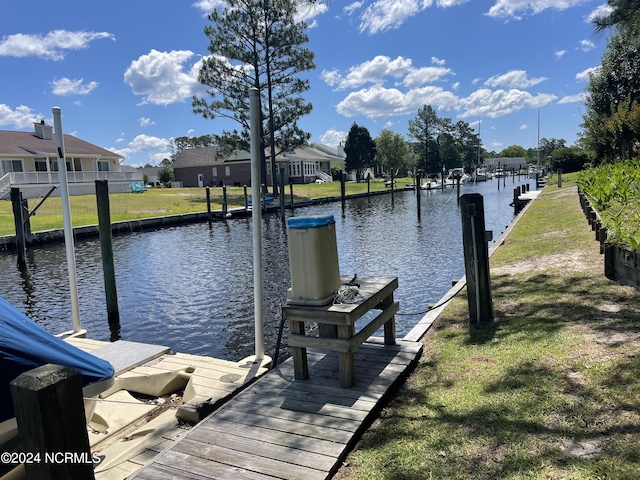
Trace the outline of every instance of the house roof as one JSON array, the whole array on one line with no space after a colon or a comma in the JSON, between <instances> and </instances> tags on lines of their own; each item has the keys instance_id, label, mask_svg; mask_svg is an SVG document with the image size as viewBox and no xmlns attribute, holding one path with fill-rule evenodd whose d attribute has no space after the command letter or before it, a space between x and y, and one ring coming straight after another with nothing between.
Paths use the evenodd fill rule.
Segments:
<instances>
[{"instance_id":1,"label":"house roof","mask_svg":"<svg viewBox=\"0 0 640 480\"><path fill-rule=\"evenodd\" d=\"M236 150L227 155L222 147L198 147L198 148L183 149L173 162L173 168L183 168L209 166L235 162L250 162L251 158L251 153L244 150ZM280 153L277 157L277 161L287 161Z\"/></svg>"},{"instance_id":2,"label":"house roof","mask_svg":"<svg viewBox=\"0 0 640 480\"><path fill-rule=\"evenodd\" d=\"M32 132L14 131L0 130L0 156L7 157L13 156L20 157L30 156L33 157L40 157L44 153L57 157L56 139L41 139ZM121 159L125 157L97 146L71 135L63 134L64 142L65 156L69 157L78 156L95 156L116 158Z\"/></svg>"}]
</instances>

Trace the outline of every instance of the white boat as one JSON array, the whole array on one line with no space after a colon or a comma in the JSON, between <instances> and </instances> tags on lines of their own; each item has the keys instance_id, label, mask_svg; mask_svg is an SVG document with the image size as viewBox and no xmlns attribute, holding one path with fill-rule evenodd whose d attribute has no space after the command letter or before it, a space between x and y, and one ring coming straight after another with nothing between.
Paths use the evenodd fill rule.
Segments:
<instances>
[{"instance_id":1,"label":"white boat","mask_svg":"<svg viewBox=\"0 0 640 480\"><path fill-rule=\"evenodd\" d=\"M491 178L489 173L485 167L477 167L474 173L474 180L475 182L479 182L486 181Z\"/></svg>"},{"instance_id":2,"label":"white boat","mask_svg":"<svg viewBox=\"0 0 640 480\"><path fill-rule=\"evenodd\" d=\"M469 175L465 173L463 167L457 167L450 170L448 177L446 179L445 184L448 185L467 184L472 179Z\"/></svg>"},{"instance_id":3,"label":"white boat","mask_svg":"<svg viewBox=\"0 0 640 480\"><path fill-rule=\"evenodd\" d=\"M432 181L426 181L421 185L421 189L424 190L441 189L443 184L439 181L435 180L430 180Z\"/></svg>"}]
</instances>

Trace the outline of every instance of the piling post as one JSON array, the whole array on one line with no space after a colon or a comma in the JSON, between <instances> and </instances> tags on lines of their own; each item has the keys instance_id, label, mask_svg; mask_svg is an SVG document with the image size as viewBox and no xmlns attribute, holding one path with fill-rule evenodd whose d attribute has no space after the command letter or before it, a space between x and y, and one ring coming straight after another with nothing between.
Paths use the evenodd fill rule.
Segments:
<instances>
[{"instance_id":1,"label":"piling post","mask_svg":"<svg viewBox=\"0 0 640 480\"><path fill-rule=\"evenodd\" d=\"M558 169L557 173L558 183L558 188L561 188L562 186L562 169Z\"/></svg>"},{"instance_id":2,"label":"piling post","mask_svg":"<svg viewBox=\"0 0 640 480\"><path fill-rule=\"evenodd\" d=\"M391 181L391 186L390 184L391 192L391 198L393 204L394 198L394 184L395 180L394 171L392 168L390 177Z\"/></svg>"},{"instance_id":3,"label":"piling post","mask_svg":"<svg viewBox=\"0 0 640 480\"><path fill-rule=\"evenodd\" d=\"M416 197L417 213L417 217L419 221L421 217L421 192L420 181L421 179L420 172L417 172L415 178Z\"/></svg>"},{"instance_id":4,"label":"piling post","mask_svg":"<svg viewBox=\"0 0 640 480\"><path fill-rule=\"evenodd\" d=\"M93 461L87 432L80 373L70 368L57 365L47 364L21 374L10 383L10 387L23 452L35 461L24 463L26 477L31 479L63 480L72 479L94 479Z\"/></svg>"},{"instance_id":5,"label":"piling post","mask_svg":"<svg viewBox=\"0 0 640 480\"><path fill-rule=\"evenodd\" d=\"M226 218L227 210L228 210L227 195L226 185L223 185L222 189L223 195L222 210L222 214L223 218Z\"/></svg>"},{"instance_id":6,"label":"piling post","mask_svg":"<svg viewBox=\"0 0 640 480\"><path fill-rule=\"evenodd\" d=\"M367 175L367 196L371 195L370 194L370 187L371 175L369 172Z\"/></svg>"},{"instance_id":7,"label":"piling post","mask_svg":"<svg viewBox=\"0 0 640 480\"><path fill-rule=\"evenodd\" d=\"M482 195L475 193L462 195L460 199L465 267L470 324L474 326L490 324L494 321L492 298L490 283L489 260L487 239L488 237L485 231L484 204Z\"/></svg>"},{"instance_id":8,"label":"piling post","mask_svg":"<svg viewBox=\"0 0 640 480\"><path fill-rule=\"evenodd\" d=\"M246 184L244 186L244 197L245 211L249 210L248 209L248 195L247 188L248 188Z\"/></svg>"},{"instance_id":9,"label":"piling post","mask_svg":"<svg viewBox=\"0 0 640 480\"><path fill-rule=\"evenodd\" d=\"M110 215L110 207L108 187L108 181L104 180L96 180L95 182L100 243L107 311L108 322L111 334L110 340L113 342L120 339L120 322L115 273Z\"/></svg>"},{"instance_id":10,"label":"piling post","mask_svg":"<svg viewBox=\"0 0 640 480\"><path fill-rule=\"evenodd\" d=\"M293 183L290 179L289 183L290 197L290 206L292 215L293 215L294 209L294 198L293 187Z\"/></svg>"},{"instance_id":11,"label":"piling post","mask_svg":"<svg viewBox=\"0 0 640 480\"><path fill-rule=\"evenodd\" d=\"M285 214L285 173L284 168L280 168L280 193L279 197L280 209L281 218L284 224Z\"/></svg>"},{"instance_id":12,"label":"piling post","mask_svg":"<svg viewBox=\"0 0 640 480\"><path fill-rule=\"evenodd\" d=\"M206 197L207 213L208 225L210 229L212 228L212 224L211 205L210 188L208 185L206 188L205 186Z\"/></svg>"},{"instance_id":13,"label":"piling post","mask_svg":"<svg viewBox=\"0 0 640 480\"><path fill-rule=\"evenodd\" d=\"M13 209L15 229L16 233L15 238L16 247L18 255L17 258L17 266L20 268L26 268L26 242L24 228L24 219L22 201L22 195L19 188L15 187L11 187L10 196Z\"/></svg>"},{"instance_id":14,"label":"piling post","mask_svg":"<svg viewBox=\"0 0 640 480\"><path fill-rule=\"evenodd\" d=\"M344 171L341 171L341 186L340 184L341 192L341 201L343 216L345 211L346 205L346 191L345 178L346 176Z\"/></svg>"}]
</instances>

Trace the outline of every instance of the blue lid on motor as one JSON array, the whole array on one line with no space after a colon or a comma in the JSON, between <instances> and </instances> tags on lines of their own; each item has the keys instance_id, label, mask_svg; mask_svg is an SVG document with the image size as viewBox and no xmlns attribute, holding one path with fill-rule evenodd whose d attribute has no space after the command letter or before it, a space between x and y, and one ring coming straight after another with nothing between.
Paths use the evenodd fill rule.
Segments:
<instances>
[{"instance_id":1,"label":"blue lid on motor","mask_svg":"<svg viewBox=\"0 0 640 480\"><path fill-rule=\"evenodd\" d=\"M288 228L293 229L303 229L316 228L334 224L335 222L333 215L328 215L324 216L307 216L295 217L288 219L287 224Z\"/></svg>"}]
</instances>

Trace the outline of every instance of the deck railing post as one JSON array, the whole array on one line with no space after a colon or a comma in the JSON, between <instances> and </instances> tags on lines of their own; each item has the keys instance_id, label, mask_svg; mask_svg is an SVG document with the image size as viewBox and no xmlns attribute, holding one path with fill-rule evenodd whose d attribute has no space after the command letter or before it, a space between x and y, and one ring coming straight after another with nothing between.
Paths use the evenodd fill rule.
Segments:
<instances>
[{"instance_id":1,"label":"deck railing post","mask_svg":"<svg viewBox=\"0 0 640 480\"><path fill-rule=\"evenodd\" d=\"M54 480L81 479L94 479L93 461L87 432L80 373L70 368L57 365L47 364L19 375L10 385L22 449L26 459L31 459L24 464L26 478Z\"/></svg>"}]
</instances>

